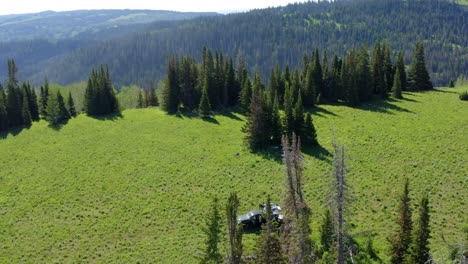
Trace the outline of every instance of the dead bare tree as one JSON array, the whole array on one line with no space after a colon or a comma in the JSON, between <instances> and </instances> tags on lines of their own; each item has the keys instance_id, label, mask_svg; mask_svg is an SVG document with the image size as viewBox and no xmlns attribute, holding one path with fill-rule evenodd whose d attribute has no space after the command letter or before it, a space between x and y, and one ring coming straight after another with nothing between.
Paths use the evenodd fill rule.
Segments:
<instances>
[{"instance_id":1,"label":"dead bare tree","mask_svg":"<svg viewBox=\"0 0 468 264\"><path fill-rule=\"evenodd\" d=\"M281 232L283 243L283 251L288 258L290 264L308 263L312 263L314 258L313 253L312 242L310 238L310 211L304 199L302 189L302 183L303 159L300 146L300 138L293 133L293 137L290 144L290 140L284 135L282 139L283 153L283 161L285 165L286 185L284 196L284 218Z\"/></svg>"}]
</instances>

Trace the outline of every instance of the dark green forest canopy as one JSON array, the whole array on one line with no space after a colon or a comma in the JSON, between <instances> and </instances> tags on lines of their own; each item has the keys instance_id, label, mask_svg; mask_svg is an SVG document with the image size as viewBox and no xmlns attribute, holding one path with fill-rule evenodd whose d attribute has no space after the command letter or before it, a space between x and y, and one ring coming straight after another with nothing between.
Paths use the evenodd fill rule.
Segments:
<instances>
[{"instance_id":1,"label":"dark green forest canopy","mask_svg":"<svg viewBox=\"0 0 468 264\"><path fill-rule=\"evenodd\" d=\"M418 40L424 44L427 58L428 69L435 85L445 85L450 80L468 73L468 13L464 7L445 0L416 1L390 0L353 0L355 1L315 2L289 5L285 7L256 10L250 12L217 17L208 17L187 21L166 30L161 30L160 24L156 24L148 31L110 41L85 49L79 50L66 58L47 65L36 77L42 80L45 74L52 80L59 83L68 83L87 78L85 74L96 64L105 63L116 76L114 81L117 86L135 83L143 85L163 77L168 53L188 54L200 58L203 46L230 54L241 54L250 70L260 69L269 69L274 64L299 66L304 51L312 52L313 48L327 49L330 56L335 52L342 56L345 51L362 43L372 46L376 41L387 41L392 51L403 50L405 64L409 64L415 44ZM262 73L265 80L268 75L267 71Z\"/></svg>"},{"instance_id":2,"label":"dark green forest canopy","mask_svg":"<svg viewBox=\"0 0 468 264\"><path fill-rule=\"evenodd\" d=\"M29 79L35 85L42 83L46 75L52 82L67 84L85 79L92 68L106 63L115 77L114 82L117 87L130 84L149 85L151 80L160 81L164 76L167 57L172 54L185 54L200 58L203 46L232 55L242 55L252 74L255 69L270 69L273 64L288 65L292 67L300 66L303 53L317 48L328 51L330 57L335 51L341 56L353 46L358 46L362 43L373 46L376 41L387 41L392 51L402 50L406 66L410 62L415 43L420 40L425 47L428 69L432 80L436 86L447 84L450 79L456 79L461 75L467 76L468 70L468 11L465 6L458 5L449 0L431 0L427 1L415 0L355 0L330 2L323 1L289 5L285 7L263 9L237 14L222 16L197 18L193 20L156 22L141 28L130 28L125 30L140 33L124 34L117 32L105 32L99 35L78 37L72 40L67 39L54 43L46 41L36 41L9 43L0 43L0 61L4 61L8 58L14 58L22 70L21 79ZM262 71L263 79L267 79L269 71ZM0 75L7 70L0 64ZM84 42L84 38L93 40Z\"/></svg>"}]
</instances>

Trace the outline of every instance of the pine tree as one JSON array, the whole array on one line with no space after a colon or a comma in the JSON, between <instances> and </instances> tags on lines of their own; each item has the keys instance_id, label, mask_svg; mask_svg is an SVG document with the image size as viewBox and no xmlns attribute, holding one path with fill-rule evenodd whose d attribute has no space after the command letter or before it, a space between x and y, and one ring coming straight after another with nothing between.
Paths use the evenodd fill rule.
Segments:
<instances>
[{"instance_id":1,"label":"pine tree","mask_svg":"<svg viewBox=\"0 0 468 264\"><path fill-rule=\"evenodd\" d=\"M39 112L38 100L37 95L35 89L30 86L28 82L28 88L30 92L29 98L28 96L29 101L28 101L31 114L31 117L33 121L39 121L40 117Z\"/></svg>"},{"instance_id":2,"label":"pine tree","mask_svg":"<svg viewBox=\"0 0 468 264\"><path fill-rule=\"evenodd\" d=\"M333 248L335 241L335 228L333 222L332 216L330 212L331 211L327 209L325 213L325 216L321 225L320 230L320 240L322 247L322 249L323 253L328 252Z\"/></svg>"},{"instance_id":3,"label":"pine tree","mask_svg":"<svg viewBox=\"0 0 468 264\"><path fill-rule=\"evenodd\" d=\"M141 90L140 89L138 95L137 108L142 108L146 106L146 105L143 98L143 94ZM146 92L145 93L146 95Z\"/></svg>"},{"instance_id":4,"label":"pine tree","mask_svg":"<svg viewBox=\"0 0 468 264\"><path fill-rule=\"evenodd\" d=\"M199 108L199 115L202 117L206 117L210 115L211 107L210 101L209 100L209 96L207 92L208 89L207 82L205 82L205 85L203 89L202 94L200 101Z\"/></svg>"},{"instance_id":5,"label":"pine tree","mask_svg":"<svg viewBox=\"0 0 468 264\"><path fill-rule=\"evenodd\" d=\"M24 93L23 98L21 113L22 121L22 125L29 127L32 123L31 115L29 107L28 98L26 93Z\"/></svg>"},{"instance_id":6,"label":"pine tree","mask_svg":"<svg viewBox=\"0 0 468 264\"><path fill-rule=\"evenodd\" d=\"M281 243L279 239L277 227L275 225L274 220L274 216L272 212L271 203L270 197L268 195L266 206L266 213L265 219L266 221L262 228L257 244L257 254L256 263L267 264L277 264L286 263L284 258L282 254Z\"/></svg>"},{"instance_id":7,"label":"pine tree","mask_svg":"<svg viewBox=\"0 0 468 264\"><path fill-rule=\"evenodd\" d=\"M294 130L294 108L293 110L294 102L293 92L289 83L286 83L284 98L284 111L283 126L286 134L291 136Z\"/></svg>"},{"instance_id":8,"label":"pine tree","mask_svg":"<svg viewBox=\"0 0 468 264\"><path fill-rule=\"evenodd\" d=\"M294 131L298 137L302 137L303 133L304 125L304 106L303 106L301 93L299 93L298 98L295 105L294 110L293 119L294 117Z\"/></svg>"},{"instance_id":9,"label":"pine tree","mask_svg":"<svg viewBox=\"0 0 468 264\"><path fill-rule=\"evenodd\" d=\"M387 90L385 80L385 72L384 55L379 42L377 42L374 47L373 55L372 56L371 69L372 83L374 90L374 94L383 96L384 97L386 96Z\"/></svg>"},{"instance_id":10,"label":"pine tree","mask_svg":"<svg viewBox=\"0 0 468 264\"><path fill-rule=\"evenodd\" d=\"M8 129L8 115L6 107L6 96L3 89L3 87L0 83L0 131L4 131Z\"/></svg>"},{"instance_id":11,"label":"pine tree","mask_svg":"<svg viewBox=\"0 0 468 264\"><path fill-rule=\"evenodd\" d=\"M390 239L391 243L391 263L398 264L402 264L405 257L408 252L411 242L412 222L411 218L412 214L410 206L409 187L409 181L407 178L404 185L403 193L400 199L399 208L398 229L394 237Z\"/></svg>"},{"instance_id":12,"label":"pine tree","mask_svg":"<svg viewBox=\"0 0 468 264\"><path fill-rule=\"evenodd\" d=\"M272 109L271 116L271 139L273 144L279 144L281 143L282 129L281 119L279 101L279 100L275 93Z\"/></svg>"},{"instance_id":13,"label":"pine tree","mask_svg":"<svg viewBox=\"0 0 468 264\"><path fill-rule=\"evenodd\" d=\"M304 143L311 146L318 145L316 130L313 124L312 117L310 113L306 113L305 117L302 134L303 134L302 138L303 138Z\"/></svg>"},{"instance_id":14,"label":"pine tree","mask_svg":"<svg viewBox=\"0 0 468 264\"><path fill-rule=\"evenodd\" d=\"M166 82L164 88L162 92L162 109L168 113L173 114L177 112L180 104L179 97L179 92L180 88L179 81L179 77L177 73L178 66L177 65L177 60L174 56L169 62L167 66L167 77Z\"/></svg>"},{"instance_id":15,"label":"pine tree","mask_svg":"<svg viewBox=\"0 0 468 264\"><path fill-rule=\"evenodd\" d=\"M252 88L250 79L247 74L241 88L239 101L240 105L240 108L243 113L248 113L252 96Z\"/></svg>"},{"instance_id":16,"label":"pine tree","mask_svg":"<svg viewBox=\"0 0 468 264\"><path fill-rule=\"evenodd\" d=\"M429 240L431 237L430 232L430 228L429 221L430 223L429 206L429 200L426 194L422 199L420 203L419 210L419 218L416 223L412 240L412 245L410 251L410 255L408 256L407 263L418 264L422 264L429 263L431 257L429 249Z\"/></svg>"},{"instance_id":17,"label":"pine tree","mask_svg":"<svg viewBox=\"0 0 468 264\"><path fill-rule=\"evenodd\" d=\"M57 96L52 95L51 93L48 97L47 106L46 112L47 112L46 120L50 125L54 126L58 125L61 121L62 114L61 114L59 102L58 103Z\"/></svg>"},{"instance_id":18,"label":"pine tree","mask_svg":"<svg viewBox=\"0 0 468 264\"><path fill-rule=\"evenodd\" d=\"M57 93L57 100L59 108L60 114L59 122L65 122L69 120L70 118L70 114L67 109L65 104L64 99L59 90Z\"/></svg>"},{"instance_id":19,"label":"pine tree","mask_svg":"<svg viewBox=\"0 0 468 264\"><path fill-rule=\"evenodd\" d=\"M403 91L407 91L408 89L407 77L406 73L404 60L403 53L401 50L398 54L398 56L396 66L396 71L398 71L400 76L401 90Z\"/></svg>"},{"instance_id":20,"label":"pine tree","mask_svg":"<svg viewBox=\"0 0 468 264\"><path fill-rule=\"evenodd\" d=\"M392 90L392 95L394 98L401 99L403 98L402 93L402 87L401 82L400 73L398 69L398 67L394 78Z\"/></svg>"},{"instance_id":21,"label":"pine tree","mask_svg":"<svg viewBox=\"0 0 468 264\"><path fill-rule=\"evenodd\" d=\"M265 118L267 114L266 111L266 104L264 101L264 97L261 91L256 91L253 95L250 104L250 108L246 123L242 130L246 135L245 140L250 149L254 151L261 149L267 146L269 142L270 138L270 134L268 130L268 124L270 121Z\"/></svg>"},{"instance_id":22,"label":"pine tree","mask_svg":"<svg viewBox=\"0 0 468 264\"><path fill-rule=\"evenodd\" d=\"M9 127L13 127L18 126L22 124L21 111L21 103L22 97L21 92L19 88L15 87L13 82L9 80L7 82L7 106L6 104L7 110L9 123Z\"/></svg>"},{"instance_id":23,"label":"pine tree","mask_svg":"<svg viewBox=\"0 0 468 264\"><path fill-rule=\"evenodd\" d=\"M451 79L449 82L448 87L450 88L454 88L455 86L454 81Z\"/></svg>"},{"instance_id":24,"label":"pine tree","mask_svg":"<svg viewBox=\"0 0 468 264\"><path fill-rule=\"evenodd\" d=\"M417 42L416 45L415 51L414 51L412 64L410 65L408 78L409 80L409 86L412 90L416 91L421 90L429 90L433 89L433 86L426 68L425 59L424 49L423 45L419 42Z\"/></svg>"},{"instance_id":25,"label":"pine tree","mask_svg":"<svg viewBox=\"0 0 468 264\"><path fill-rule=\"evenodd\" d=\"M222 239L220 234L221 230L221 218L218 203L218 199L214 197L212 208L212 210L206 223L206 228L203 230L206 235L206 239L205 243L206 247L203 258L201 259L201 263L205 264L206 263L222 263L222 257L219 251L218 245Z\"/></svg>"},{"instance_id":26,"label":"pine tree","mask_svg":"<svg viewBox=\"0 0 468 264\"><path fill-rule=\"evenodd\" d=\"M240 264L242 256L243 251L242 240L242 226L238 224L237 219L238 210L239 206L239 200L236 193L231 193L228 199L228 202L226 206L226 213L228 228L229 244L228 263L233 264Z\"/></svg>"},{"instance_id":27,"label":"pine tree","mask_svg":"<svg viewBox=\"0 0 468 264\"><path fill-rule=\"evenodd\" d=\"M74 104L74 100L73 100L71 92L69 92L68 101L67 99L68 105L68 111L71 117L76 117L77 115L76 109Z\"/></svg>"},{"instance_id":28,"label":"pine tree","mask_svg":"<svg viewBox=\"0 0 468 264\"><path fill-rule=\"evenodd\" d=\"M357 73L357 85L359 97L358 101L361 102L368 100L372 94L371 75L370 67L369 62L369 57L367 53L367 47L364 45L362 45L359 51L356 71Z\"/></svg>"},{"instance_id":29,"label":"pine tree","mask_svg":"<svg viewBox=\"0 0 468 264\"><path fill-rule=\"evenodd\" d=\"M49 93L49 85L48 80L46 77L44 86L41 86L40 100L40 104L39 108L40 114L44 120L47 115L46 108L47 110L47 104Z\"/></svg>"}]
</instances>

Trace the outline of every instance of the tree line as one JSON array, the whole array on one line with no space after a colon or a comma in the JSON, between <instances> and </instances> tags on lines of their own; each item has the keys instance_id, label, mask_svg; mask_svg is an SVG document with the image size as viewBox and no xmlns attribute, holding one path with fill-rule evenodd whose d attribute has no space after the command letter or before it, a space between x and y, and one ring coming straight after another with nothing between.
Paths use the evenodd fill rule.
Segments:
<instances>
[{"instance_id":1,"label":"tree line","mask_svg":"<svg viewBox=\"0 0 468 264\"><path fill-rule=\"evenodd\" d=\"M225 222L219 207L219 199L214 198L212 208L206 222L206 227L203 231L206 237L203 253L200 257L200 263L265 263L269 264L286 263L336 263L340 264L349 263L383 263L374 250L371 236L364 234L368 237L364 242L358 243L356 238L361 235L349 233L348 213L351 204L350 193L348 186L346 163L346 152L344 147L334 143L334 154L333 167L331 175L331 187L329 193L330 200L319 230L319 241L312 241L311 236L310 218L312 211L305 200L302 188L305 180L303 173L303 158L301 152L301 139L293 133L292 137L282 136L283 163L285 168L285 176L284 189L282 195L282 205L283 219L280 223L274 218L271 208L271 198L267 196L266 209L262 215L264 220L261 228L253 255L244 254L242 239L245 228L242 224L237 222L240 200L236 192L230 194L225 207ZM391 263L399 264L404 263L418 264L431 263L432 259L429 248L430 228L430 213L428 196L424 195L419 206L418 217L413 225L409 194L409 181L406 180L403 193L398 206L397 231L389 238ZM226 230L226 254L222 254L219 249L219 245L223 243L221 233L224 221Z\"/></svg>"},{"instance_id":2,"label":"tree line","mask_svg":"<svg viewBox=\"0 0 468 264\"><path fill-rule=\"evenodd\" d=\"M56 125L65 122L72 117L76 117L76 112L71 92L68 97L68 105L66 105L63 97L59 91L55 94L49 94L49 87L47 79L44 86L41 86L39 99L36 93L36 89L32 87L28 81L24 81L20 87L17 75L18 69L14 60L9 58L8 63L8 76L6 93L0 83L0 131L4 131L16 127L22 126L29 127L33 121L39 121L41 118L46 120L52 125Z\"/></svg>"},{"instance_id":3,"label":"tree line","mask_svg":"<svg viewBox=\"0 0 468 264\"><path fill-rule=\"evenodd\" d=\"M302 138L306 144L317 144L316 137L311 115L304 110L325 103L339 103L355 106L376 97L385 98L391 93L395 98L402 98L402 91L412 91L429 90L433 88L426 66L424 46L418 41L413 53L413 60L409 66L405 65L402 52L399 52L396 58L391 57L391 51L387 43L378 42L373 48L372 56L369 56L367 47L363 44L359 49L352 47L342 59L335 52L330 62L326 50L321 55L317 47L310 55L305 52L302 59L304 67L291 70L288 65L283 69L278 65L270 70L268 85L264 84L260 68L251 79L242 56L237 57L235 65L232 58L220 52L213 54L210 49L204 48L199 64L194 57L185 56L180 59L176 56L172 56L167 63L167 71L161 97L162 108L171 115L180 111L197 111L203 117L209 116L212 111L219 111L226 108L238 107L241 112L247 115L247 123L243 129L247 134L246 140L251 149L260 149L272 144L280 144L282 134L291 136L293 132Z\"/></svg>"},{"instance_id":4,"label":"tree line","mask_svg":"<svg viewBox=\"0 0 468 264\"><path fill-rule=\"evenodd\" d=\"M38 89L40 93L38 98L36 91L27 80L20 87L17 75L18 69L14 60L9 58L8 63L8 75L6 91L0 83L0 131L5 131L9 129L22 126L29 127L33 121L46 120L50 125L55 126L66 123L71 117L76 117L78 112L75 106L74 100L70 91L66 100L63 96L61 91L52 92L49 86L49 83L46 77L45 83ZM84 101L83 111L91 116L106 115L120 112L119 104L117 100L108 69L102 66L98 69L93 69L90 75L86 89ZM145 105L157 105L157 99L154 87L148 93Z\"/></svg>"}]
</instances>

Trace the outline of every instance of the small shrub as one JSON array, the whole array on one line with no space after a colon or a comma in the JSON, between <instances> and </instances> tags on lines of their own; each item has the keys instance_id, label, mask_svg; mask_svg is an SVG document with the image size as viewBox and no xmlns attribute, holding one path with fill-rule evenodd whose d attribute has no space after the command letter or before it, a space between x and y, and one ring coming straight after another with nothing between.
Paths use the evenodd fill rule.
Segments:
<instances>
[{"instance_id":1,"label":"small shrub","mask_svg":"<svg viewBox=\"0 0 468 264\"><path fill-rule=\"evenodd\" d=\"M460 100L468 101L468 91L463 91L459 96Z\"/></svg>"}]
</instances>

